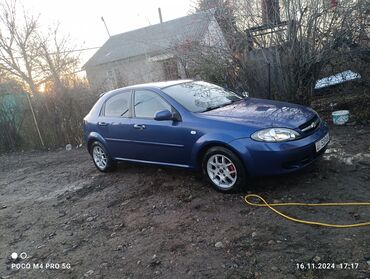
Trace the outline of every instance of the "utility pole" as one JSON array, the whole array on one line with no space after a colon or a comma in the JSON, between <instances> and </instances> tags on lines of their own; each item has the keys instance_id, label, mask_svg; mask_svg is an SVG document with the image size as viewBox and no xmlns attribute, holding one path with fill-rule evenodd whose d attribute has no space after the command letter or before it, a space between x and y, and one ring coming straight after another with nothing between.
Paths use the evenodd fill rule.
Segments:
<instances>
[{"instance_id":1,"label":"utility pole","mask_svg":"<svg viewBox=\"0 0 370 279\"><path fill-rule=\"evenodd\" d=\"M35 114L30 97L28 92L24 93L26 94L29 105L33 119L35 125L42 147L45 147L45 144L39 128L38 122L36 118Z\"/></svg>"},{"instance_id":2,"label":"utility pole","mask_svg":"<svg viewBox=\"0 0 370 279\"><path fill-rule=\"evenodd\" d=\"M160 23L163 23L162 15L161 10L161 8L158 8L158 11Z\"/></svg>"},{"instance_id":3,"label":"utility pole","mask_svg":"<svg viewBox=\"0 0 370 279\"><path fill-rule=\"evenodd\" d=\"M109 37L110 39L111 36L106 23L103 16L102 15L101 19L103 22Z\"/></svg>"}]
</instances>

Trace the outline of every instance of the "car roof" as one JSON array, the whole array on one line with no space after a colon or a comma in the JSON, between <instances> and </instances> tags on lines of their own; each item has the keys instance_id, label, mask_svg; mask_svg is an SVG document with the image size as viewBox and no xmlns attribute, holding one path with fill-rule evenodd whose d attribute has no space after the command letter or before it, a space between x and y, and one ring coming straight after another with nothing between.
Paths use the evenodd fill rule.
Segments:
<instances>
[{"instance_id":1,"label":"car roof","mask_svg":"<svg viewBox=\"0 0 370 279\"><path fill-rule=\"evenodd\" d=\"M105 95L111 95L111 93L115 93L115 92L129 89L146 88L151 88L164 89L164 88L180 84L189 82L193 82L195 80L189 79L181 79L179 80L163 81L159 82L155 82L147 83L132 85L125 87L116 89L106 92L103 93L99 96L101 97Z\"/></svg>"},{"instance_id":2,"label":"car roof","mask_svg":"<svg viewBox=\"0 0 370 279\"><path fill-rule=\"evenodd\" d=\"M184 83L191 82L194 80L188 79L182 79L180 80L176 80L166 81L147 83L139 84L126 87L125 88L130 88L147 87L155 87L159 89L163 89L163 88L179 84Z\"/></svg>"}]
</instances>

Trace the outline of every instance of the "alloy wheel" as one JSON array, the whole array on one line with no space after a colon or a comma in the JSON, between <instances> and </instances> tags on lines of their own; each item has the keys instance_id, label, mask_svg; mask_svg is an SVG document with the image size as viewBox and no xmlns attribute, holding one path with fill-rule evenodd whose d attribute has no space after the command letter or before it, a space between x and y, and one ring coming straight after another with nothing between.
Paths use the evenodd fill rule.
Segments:
<instances>
[{"instance_id":1,"label":"alloy wheel","mask_svg":"<svg viewBox=\"0 0 370 279\"><path fill-rule=\"evenodd\" d=\"M214 184L220 188L225 190L233 187L237 180L237 169L234 163L227 156L220 154L215 154L210 157L207 162L207 173L209 177Z\"/></svg>"},{"instance_id":2,"label":"alloy wheel","mask_svg":"<svg viewBox=\"0 0 370 279\"><path fill-rule=\"evenodd\" d=\"M107 156L105 152L102 147L101 147L97 145L93 147L93 158L95 163L99 169L103 170L106 168L108 160Z\"/></svg>"}]
</instances>

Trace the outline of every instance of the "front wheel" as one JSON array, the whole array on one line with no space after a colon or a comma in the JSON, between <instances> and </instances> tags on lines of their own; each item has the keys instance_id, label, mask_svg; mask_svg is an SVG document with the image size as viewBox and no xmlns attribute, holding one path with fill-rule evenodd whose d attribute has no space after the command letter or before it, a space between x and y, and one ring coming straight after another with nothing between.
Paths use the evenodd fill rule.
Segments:
<instances>
[{"instance_id":1,"label":"front wheel","mask_svg":"<svg viewBox=\"0 0 370 279\"><path fill-rule=\"evenodd\" d=\"M91 146L91 153L93 161L97 169L102 172L106 172L110 171L114 169L116 165L116 162L112 159L111 158L105 148L100 142L96 141Z\"/></svg>"},{"instance_id":2,"label":"front wheel","mask_svg":"<svg viewBox=\"0 0 370 279\"><path fill-rule=\"evenodd\" d=\"M204 155L202 164L203 172L207 179L212 185L216 190L223 192L233 192L241 189L245 185L246 181L246 175L244 167L240 159L231 151L223 147L212 147Z\"/></svg>"}]
</instances>

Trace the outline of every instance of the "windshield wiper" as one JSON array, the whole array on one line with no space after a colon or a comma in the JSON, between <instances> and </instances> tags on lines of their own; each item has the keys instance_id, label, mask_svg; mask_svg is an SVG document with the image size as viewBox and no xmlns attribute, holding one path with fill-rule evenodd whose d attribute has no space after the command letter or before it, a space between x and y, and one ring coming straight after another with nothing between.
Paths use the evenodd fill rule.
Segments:
<instances>
[{"instance_id":1,"label":"windshield wiper","mask_svg":"<svg viewBox=\"0 0 370 279\"><path fill-rule=\"evenodd\" d=\"M231 104L234 102L230 102L228 103L227 103L220 105L206 108L203 112L205 112L217 109Z\"/></svg>"}]
</instances>

